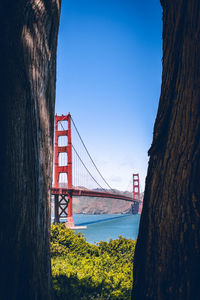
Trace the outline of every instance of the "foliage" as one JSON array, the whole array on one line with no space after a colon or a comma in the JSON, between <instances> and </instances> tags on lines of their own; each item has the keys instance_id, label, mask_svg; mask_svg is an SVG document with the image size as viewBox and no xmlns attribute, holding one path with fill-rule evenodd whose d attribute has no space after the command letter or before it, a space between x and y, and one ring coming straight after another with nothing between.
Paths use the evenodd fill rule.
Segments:
<instances>
[{"instance_id":1,"label":"foliage","mask_svg":"<svg viewBox=\"0 0 200 300\"><path fill-rule=\"evenodd\" d=\"M111 300L116 299L130 299L130 295L132 286L132 268L135 245L135 241L123 238L122 236L115 240L111 240L108 242L101 242L95 245L89 244L86 240L83 235L74 233L72 230L66 228L62 223L58 225L52 225L51 230L51 245L52 267L52 278L55 297L57 300L66 299L80 300L101 299L107 299Z\"/></svg>"}]
</instances>

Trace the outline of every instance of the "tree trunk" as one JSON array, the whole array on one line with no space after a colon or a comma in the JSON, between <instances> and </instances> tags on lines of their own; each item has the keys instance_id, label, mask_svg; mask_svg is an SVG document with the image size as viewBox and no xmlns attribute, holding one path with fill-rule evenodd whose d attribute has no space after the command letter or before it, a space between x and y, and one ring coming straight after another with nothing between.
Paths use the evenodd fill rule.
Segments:
<instances>
[{"instance_id":1,"label":"tree trunk","mask_svg":"<svg viewBox=\"0 0 200 300\"><path fill-rule=\"evenodd\" d=\"M1 190L0 211L1 215L0 222L0 286L0 300L13 300L50 299L50 266L49 243L50 209L50 190L52 178L53 125L54 113L55 91L57 34L59 25L60 7L60 0L24 0L12 1L2 0L0 5L1 21L0 31L1 45L1 94L0 109L1 113L0 124L0 178Z\"/></svg>"},{"instance_id":2,"label":"tree trunk","mask_svg":"<svg viewBox=\"0 0 200 300\"><path fill-rule=\"evenodd\" d=\"M163 68L161 94L157 116L155 123L153 142L149 152L150 158L145 190L144 203L135 255L134 270L134 283L132 299L137 300L145 299L152 300L184 300L195 300L200 299L200 213L200 184L199 180L200 160L200 55L200 0L162 0L163 14Z\"/></svg>"}]
</instances>

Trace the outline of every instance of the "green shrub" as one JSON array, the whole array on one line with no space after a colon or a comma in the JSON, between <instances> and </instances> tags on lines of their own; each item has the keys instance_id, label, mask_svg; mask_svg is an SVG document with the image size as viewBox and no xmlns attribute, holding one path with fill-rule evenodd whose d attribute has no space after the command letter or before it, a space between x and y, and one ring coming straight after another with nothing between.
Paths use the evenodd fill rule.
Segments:
<instances>
[{"instance_id":1,"label":"green shrub","mask_svg":"<svg viewBox=\"0 0 200 300\"><path fill-rule=\"evenodd\" d=\"M75 234L72 230L66 228L62 223L61 225L52 225L51 232L51 245L52 267L52 279L55 296L57 300L71 299L76 300L85 300L96 299L94 300L108 299L112 300L117 299L121 300L130 299L132 284L132 268L135 245L135 241L123 238L122 236L115 240L111 240L108 242L101 242L96 245L92 245L87 242L83 235L79 234Z\"/></svg>"}]
</instances>

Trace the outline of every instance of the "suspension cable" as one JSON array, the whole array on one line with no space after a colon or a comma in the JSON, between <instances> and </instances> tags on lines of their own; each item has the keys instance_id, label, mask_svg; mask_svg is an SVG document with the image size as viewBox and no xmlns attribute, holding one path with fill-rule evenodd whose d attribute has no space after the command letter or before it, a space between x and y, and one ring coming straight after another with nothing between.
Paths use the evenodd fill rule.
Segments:
<instances>
[{"instance_id":1,"label":"suspension cable","mask_svg":"<svg viewBox=\"0 0 200 300\"><path fill-rule=\"evenodd\" d=\"M86 151L94 166L97 171L103 180L110 189L115 193L115 192L107 182L102 175L98 169L91 156L84 143L76 126L72 118L71 116L71 118L72 122L79 137ZM97 184L100 188L107 192L96 180L90 172L80 157L78 153L74 147L72 143L71 142L72 147L77 155L79 159L89 174L92 178ZM60 121L59 121L61 126L63 129L64 130L65 130L62 124L62 120Z\"/></svg>"},{"instance_id":2,"label":"suspension cable","mask_svg":"<svg viewBox=\"0 0 200 300\"><path fill-rule=\"evenodd\" d=\"M80 157L78 153L73 145L74 144L71 144L73 149L75 152L77 156L85 168L86 170L89 174L99 187L105 191L106 191L96 180L90 172Z\"/></svg>"},{"instance_id":3,"label":"suspension cable","mask_svg":"<svg viewBox=\"0 0 200 300\"><path fill-rule=\"evenodd\" d=\"M103 180L110 189L114 192L115 192L112 188L104 178L97 167L89 152L86 146L85 145L85 144L82 139L80 134L72 118L71 116L71 118L72 122L79 137L87 153L95 168Z\"/></svg>"}]
</instances>

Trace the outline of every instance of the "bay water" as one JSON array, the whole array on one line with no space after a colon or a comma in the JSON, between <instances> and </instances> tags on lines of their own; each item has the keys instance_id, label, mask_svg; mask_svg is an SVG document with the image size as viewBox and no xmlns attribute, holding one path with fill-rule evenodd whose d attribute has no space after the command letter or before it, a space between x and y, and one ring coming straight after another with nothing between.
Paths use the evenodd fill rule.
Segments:
<instances>
[{"instance_id":1,"label":"bay water","mask_svg":"<svg viewBox=\"0 0 200 300\"><path fill-rule=\"evenodd\" d=\"M87 229L80 230L80 229L75 232L81 232L84 236L88 242L93 244L102 241L108 241L111 239L116 239L121 235L126 238L134 240L138 239L137 238L139 227L140 215L111 215L105 214L107 215L95 215L77 214L73 215L75 226L87 226Z\"/></svg>"}]
</instances>

